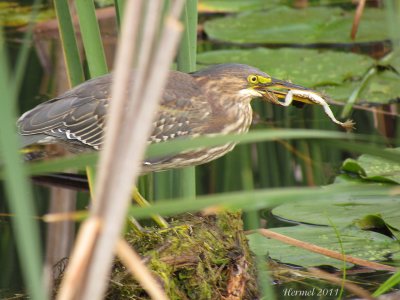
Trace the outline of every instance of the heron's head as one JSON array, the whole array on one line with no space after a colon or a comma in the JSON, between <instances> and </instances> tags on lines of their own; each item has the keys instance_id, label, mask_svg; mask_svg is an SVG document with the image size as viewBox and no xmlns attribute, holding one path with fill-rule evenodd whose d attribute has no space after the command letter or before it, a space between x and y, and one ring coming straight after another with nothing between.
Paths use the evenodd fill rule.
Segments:
<instances>
[{"instance_id":1,"label":"heron's head","mask_svg":"<svg viewBox=\"0 0 400 300\"><path fill-rule=\"evenodd\" d=\"M226 99L250 100L259 97L272 102L276 102L278 98L284 98L290 89L305 90L306 88L296 85L286 81L276 79L254 67L242 64L218 64L191 74L197 79L201 81L205 88L212 92L214 91L223 93Z\"/></svg>"}]
</instances>

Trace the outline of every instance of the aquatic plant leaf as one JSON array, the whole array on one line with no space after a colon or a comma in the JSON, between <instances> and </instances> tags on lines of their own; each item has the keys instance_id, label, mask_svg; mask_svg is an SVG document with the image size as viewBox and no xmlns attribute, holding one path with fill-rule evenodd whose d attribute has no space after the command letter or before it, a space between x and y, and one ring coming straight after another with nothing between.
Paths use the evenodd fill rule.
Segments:
<instances>
[{"instance_id":1,"label":"aquatic plant leaf","mask_svg":"<svg viewBox=\"0 0 400 300\"><path fill-rule=\"evenodd\" d=\"M362 178L367 180L381 182L386 182L400 184L400 163L397 164L387 160L370 155L365 154L360 156L357 160L351 159L345 160L342 166L342 170L348 172L356 174ZM391 149L390 151L400 152L400 148L395 149Z\"/></svg>"},{"instance_id":2,"label":"aquatic plant leaf","mask_svg":"<svg viewBox=\"0 0 400 300\"><path fill-rule=\"evenodd\" d=\"M338 229L338 235L332 227L321 227L305 225L298 225L298 226L275 228L270 230L287 236L332 250L340 252L342 246L344 254L372 261L379 261L386 260L391 254L400 250L400 244L386 236L375 232L368 231L364 231L353 226L341 229ZM273 259L285 263L308 267L324 265L332 266L340 269L344 267L344 263L340 261L293 246L281 242L276 240L267 238L257 233L255 233L248 236L250 246L251 250L259 255L268 255ZM353 265L346 263L347 269Z\"/></svg>"},{"instance_id":3,"label":"aquatic plant leaf","mask_svg":"<svg viewBox=\"0 0 400 300\"><path fill-rule=\"evenodd\" d=\"M234 16L229 16L211 20L205 23L205 31L211 39L227 42L238 43L281 44L328 44L359 43L388 40L390 38L386 23L381 20L385 20L384 10L368 8L364 10L362 19L355 41L351 40L349 33L353 21L354 11L347 11L337 7L312 7L305 9L295 9L285 6L281 6L267 11L244 12Z\"/></svg>"},{"instance_id":4,"label":"aquatic plant leaf","mask_svg":"<svg viewBox=\"0 0 400 300\"><path fill-rule=\"evenodd\" d=\"M271 0L267 1L263 0L245 0L247 1L239 0L199 0L198 6L199 12L214 12L212 13L221 12L237 12L251 10L259 10L268 9L276 6L276 5L286 1L278 0Z\"/></svg>"},{"instance_id":5,"label":"aquatic plant leaf","mask_svg":"<svg viewBox=\"0 0 400 300\"><path fill-rule=\"evenodd\" d=\"M390 195L392 185L387 186L388 195L376 194L372 192L367 196L354 192L339 194L334 199L330 198L315 198L297 203L294 202L281 205L273 209L272 212L277 217L294 222L321 225L334 225L338 227L342 227L352 223L357 220L362 218L367 215L376 214L380 214L385 222L396 228L400 228L400 197L396 195ZM379 183L368 183L353 179L348 183L337 184L337 186L344 185L358 185L370 188L374 186L379 187L383 185ZM330 189L336 185L329 185ZM340 180L344 180L342 176Z\"/></svg>"}]
</instances>

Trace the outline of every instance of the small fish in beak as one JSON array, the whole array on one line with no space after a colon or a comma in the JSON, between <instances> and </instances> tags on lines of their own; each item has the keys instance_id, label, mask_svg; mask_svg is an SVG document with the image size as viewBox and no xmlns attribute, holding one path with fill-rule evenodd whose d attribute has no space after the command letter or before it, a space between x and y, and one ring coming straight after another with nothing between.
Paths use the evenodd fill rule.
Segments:
<instances>
[{"instance_id":1,"label":"small fish in beak","mask_svg":"<svg viewBox=\"0 0 400 300\"><path fill-rule=\"evenodd\" d=\"M355 123L351 120L347 120L343 122L338 121L335 117L327 102L321 94L316 91L297 85L282 80L272 79L271 83L265 85L266 89L264 91L263 98L272 103L283 106L287 107L294 103L292 101L299 102L302 104L316 104L322 106L326 115L331 119L331 121L346 129L346 131L351 131L354 127ZM283 101L279 100L283 98Z\"/></svg>"}]
</instances>

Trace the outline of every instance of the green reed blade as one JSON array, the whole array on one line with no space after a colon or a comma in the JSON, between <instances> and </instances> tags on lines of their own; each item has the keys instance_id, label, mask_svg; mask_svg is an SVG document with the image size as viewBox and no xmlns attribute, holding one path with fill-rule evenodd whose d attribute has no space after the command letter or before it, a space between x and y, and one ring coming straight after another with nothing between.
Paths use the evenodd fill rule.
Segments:
<instances>
[{"instance_id":1,"label":"green reed blade","mask_svg":"<svg viewBox=\"0 0 400 300\"><path fill-rule=\"evenodd\" d=\"M91 78L97 77L105 74L108 72L103 45L101 39L99 27L96 16L94 4L93 0L76 0L75 2L77 14L79 19L80 27L87 61Z\"/></svg>"},{"instance_id":2,"label":"green reed blade","mask_svg":"<svg viewBox=\"0 0 400 300\"><path fill-rule=\"evenodd\" d=\"M71 87L75 86L84 81L84 74L80 57L75 34L70 12L69 9L67 0L57 0L53 2L57 16L59 27L62 45L65 61L66 67L68 74L68 79Z\"/></svg>"},{"instance_id":3,"label":"green reed blade","mask_svg":"<svg viewBox=\"0 0 400 300\"><path fill-rule=\"evenodd\" d=\"M47 298L44 291L41 273L42 273L41 250L39 242L39 230L37 222L32 217L36 215L34 206L32 201L33 197L23 164L18 150L20 141L15 133L16 110L15 112L16 93L14 87L15 82L11 82L10 73L8 69L8 59L5 48L5 43L2 32L0 27L0 89L2 93L1 99L2 107L0 111L0 138L1 154L4 173L7 201L11 211L16 216L12 220L18 248L19 257L24 278L29 293L31 298L39 300ZM29 44L25 42L22 47L29 47Z\"/></svg>"}]
</instances>

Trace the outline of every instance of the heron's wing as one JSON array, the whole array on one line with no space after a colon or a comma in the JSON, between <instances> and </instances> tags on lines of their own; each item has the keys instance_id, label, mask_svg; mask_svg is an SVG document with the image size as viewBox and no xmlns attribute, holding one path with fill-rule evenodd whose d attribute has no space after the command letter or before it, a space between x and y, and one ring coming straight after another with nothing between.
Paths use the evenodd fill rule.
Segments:
<instances>
[{"instance_id":1,"label":"heron's wing","mask_svg":"<svg viewBox=\"0 0 400 300\"><path fill-rule=\"evenodd\" d=\"M148 141L152 143L157 143L169 140L178 139L185 139L198 136L204 132L204 126L208 124L208 120L211 116L211 107L206 97L204 92L201 88L190 75L183 73L171 71L169 77L166 88L164 91L155 120L152 133ZM172 154L157 157L147 158L144 162L144 170L151 171L162 169L164 165L167 165L181 155L179 154Z\"/></svg>"},{"instance_id":2,"label":"heron's wing","mask_svg":"<svg viewBox=\"0 0 400 300\"><path fill-rule=\"evenodd\" d=\"M76 87L56 98L41 104L21 116L17 123L19 131L23 138L26 137L26 142L22 142L23 146L27 146L28 140L31 144L35 143L54 142L58 140L70 140L73 142L97 149L101 146L103 139L103 134L105 123L105 119L109 98L109 90L111 82L111 76L107 75L88 81Z\"/></svg>"},{"instance_id":3,"label":"heron's wing","mask_svg":"<svg viewBox=\"0 0 400 300\"><path fill-rule=\"evenodd\" d=\"M88 81L72 89L59 97L43 103L22 115L18 122L19 132L25 140L22 145L26 146L34 143L55 142L65 140L78 144L96 149L101 148L105 124L105 117L107 113L112 76L108 74ZM210 105L201 90L190 75L171 70L159 107L158 114L153 125L153 130L148 142L152 143L198 135L202 131L201 126L207 123L203 121L210 115Z\"/></svg>"},{"instance_id":4,"label":"heron's wing","mask_svg":"<svg viewBox=\"0 0 400 300\"><path fill-rule=\"evenodd\" d=\"M183 73L171 71L168 81L161 100L155 121L153 125L153 131L150 137L150 142L155 143L172 139L181 138L194 137L202 133L202 128L207 123L206 119L210 117L211 109L210 105L201 88L190 75Z\"/></svg>"}]
</instances>

